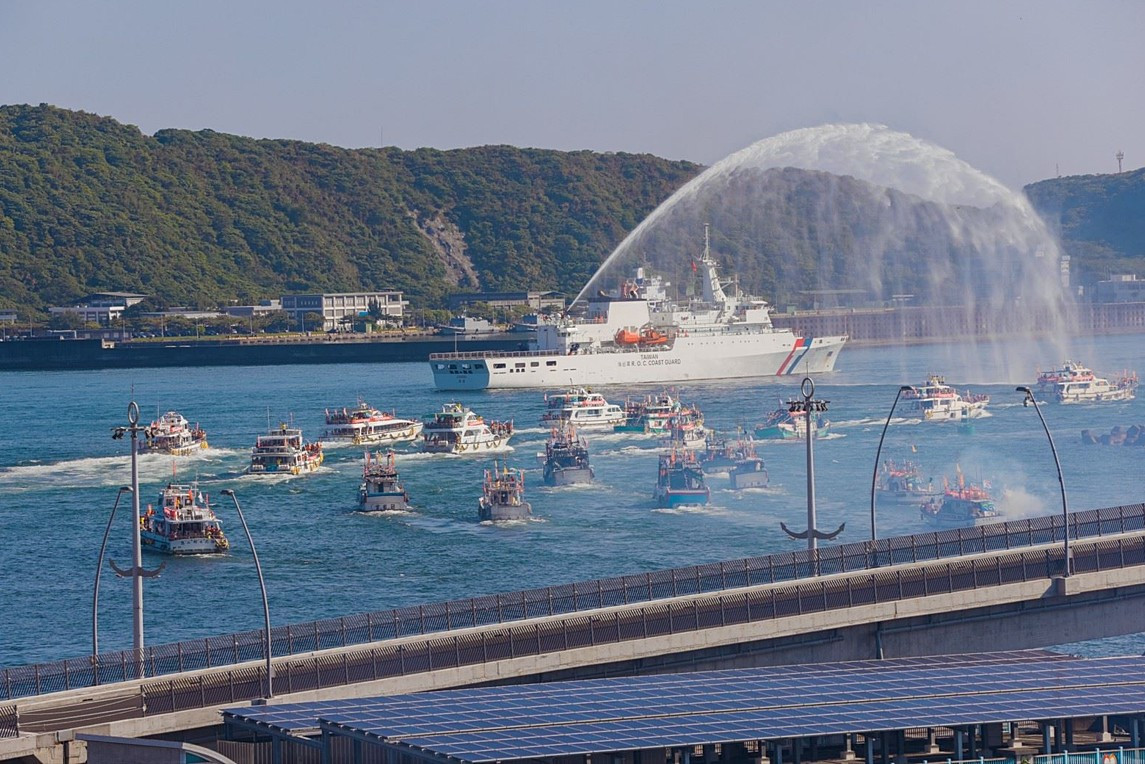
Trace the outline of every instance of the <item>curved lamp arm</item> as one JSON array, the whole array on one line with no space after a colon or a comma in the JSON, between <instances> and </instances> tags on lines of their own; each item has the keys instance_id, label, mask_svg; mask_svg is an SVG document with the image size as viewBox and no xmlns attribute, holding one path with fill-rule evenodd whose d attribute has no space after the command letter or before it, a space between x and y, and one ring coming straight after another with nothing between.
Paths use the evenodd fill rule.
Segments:
<instances>
[{"instance_id":1,"label":"curved lamp arm","mask_svg":"<svg viewBox=\"0 0 1145 764\"><path fill-rule=\"evenodd\" d=\"M121 498L124 493L132 493L132 488L128 486L122 486L118 490L113 508L108 521L102 541L97 562L93 593L92 616L92 662L96 662L99 651L98 644L98 604L101 573L109 534Z\"/></svg>"},{"instance_id":2,"label":"curved lamp arm","mask_svg":"<svg viewBox=\"0 0 1145 764\"><path fill-rule=\"evenodd\" d=\"M1053 439L1045 419L1040 410L1037 400L1028 386L1018 386L1015 390L1024 394L1023 406L1027 407L1032 403L1043 427L1049 443L1057 472L1062 502L1064 547L1065 577L1071 576L1072 566L1072 560L1069 535L1069 517L1067 497L1062 469Z\"/></svg>"},{"instance_id":3,"label":"curved lamp arm","mask_svg":"<svg viewBox=\"0 0 1145 764\"><path fill-rule=\"evenodd\" d=\"M221 493L231 498L233 502L251 549L261 593L264 616L264 648L266 672L266 689L265 698L273 698L273 678L271 632L271 625L267 594L263 575L258 555L248 526L234 491L230 489L223 489Z\"/></svg>"},{"instance_id":4,"label":"curved lamp arm","mask_svg":"<svg viewBox=\"0 0 1145 764\"><path fill-rule=\"evenodd\" d=\"M880 465L881 451L887 430L900 397L902 393L914 390L913 386L903 385L898 390L882 431L876 452L875 461L871 484L870 501L871 542L877 541L876 511L875 503L876 487Z\"/></svg>"}]
</instances>

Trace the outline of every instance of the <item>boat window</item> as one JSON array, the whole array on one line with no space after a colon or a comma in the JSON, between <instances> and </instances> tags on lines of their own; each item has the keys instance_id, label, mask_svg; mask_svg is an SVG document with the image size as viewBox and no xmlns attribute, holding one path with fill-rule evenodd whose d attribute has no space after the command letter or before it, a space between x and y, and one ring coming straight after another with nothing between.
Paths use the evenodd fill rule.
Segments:
<instances>
[{"instance_id":1,"label":"boat window","mask_svg":"<svg viewBox=\"0 0 1145 764\"><path fill-rule=\"evenodd\" d=\"M515 367L519 369L524 369L526 365L524 362L519 362L515 364Z\"/></svg>"},{"instance_id":2,"label":"boat window","mask_svg":"<svg viewBox=\"0 0 1145 764\"><path fill-rule=\"evenodd\" d=\"M553 367L557 366L557 362L551 360L546 362L546 366Z\"/></svg>"},{"instance_id":3,"label":"boat window","mask_svg":"<svg viewBox=\"0 0 1145 764\"><path fill-rule=\"evenodd\" d=\"M494 363L493 366L494 369L503 369L507 366L506 365L505 363Z\"/></svg>"},{"instance_id":4,"label":"boat window","mask_svg":"<svg viewBox=\"0 0 1145 764\"><path fill-rule=\"evenodd\" d=\"M481 363L475 363L472 368L479 370L484 369L484 365Z\"/></svg>"},{"instance_id":5,"label":"boat window","mask_svg":"<svg viewBox=\"0 0 1145 764\"><path fill-rule=\"evenodd\" d=\"M534 361L530 363L531 368L532 367L536 367L539 366L539 362L535 361Z\"/></svg>"}]
</instances>

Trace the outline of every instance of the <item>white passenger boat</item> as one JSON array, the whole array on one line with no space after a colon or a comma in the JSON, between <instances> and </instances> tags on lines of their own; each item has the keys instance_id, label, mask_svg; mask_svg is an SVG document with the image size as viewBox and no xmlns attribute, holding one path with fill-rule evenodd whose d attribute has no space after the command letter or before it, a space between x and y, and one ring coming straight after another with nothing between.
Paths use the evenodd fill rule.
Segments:
<instances>
[{"instance_id":1,"label":"white passenger boat","mask_svg":"<svg viewBox=\"0 0 1145 764\"><path fill-rule=\"evenodd\" d=\"M356 444L377 443L389 443L415 440L421 432L423 425L421 421L397 417L395 413L386 413L372 407L363 400L359 400L355 408L325 409L326 424L329 428L324 435L324 439L349 441Z\"/></svg>"},{"instance_id":2,"label":"white passenger boat","mask_svg":"<svg viewBox=\"0 0 1145 764\"><path fill-rule=\"evenodd\" d=\"M1057 376L1058 381L1052 383L1052 392L1056 401L1067 404L1078 403L1111 402L1133 400L1139 381L1136 373L1126 371L1112 379L1096 376L1090 369L1071 362L1066 362L1065 367L1073 374ZM1045 375L1038 375L1040 384Z\"/></svg>"},{"instance_id":3,"label":"white passenger boat","mask_svg":"<svg viewBox=\"0 0 1145 764\"><path fill-rule=\"evenodd\" d=\"M930 375L925 384L911 388L902 395L903 400L909 402L908 409L921 416L924 421L960 421L985 415L985 408L989 402L989 396L984 394L973 394L968 391L963 395L959 393L951 386L947 385L942 377L937 375Z\"/></svg>"},{"instance_id":4,"label":"white passenger boat","mask_svg":"<svg viewBox=\"0 0 1145 764\"><path fill-rule=\"evenodd\" d=\"M513 431L513 422L487 421L460 403L447 403L425 423L422 433L422 451L430 453L474 454L500 448L506 446Z\"/></svg>"},{"instance_id":5,"label":"white passenger boat","mask_svg":"<svg viewBox=\"0 0 1145 764\"><path fill-rule=\"evenodd\" d=\"M143 453L159 453L177 456L185 456L208 447L205 431L197 424L192 426L183 415L175 411L168 411L149 425L145 432L145 436L138 444L138 452Z\"/></svg>"},{"instance_id":6,"label":"white passenger boat","mask_svg":"<svg viewBox=\"0 0 1145 764\"><path fill-rule=\"evenodd\" d=\"M140 540L142 545L158 552L174 555L188 555L217 553L227 551L229 543L221 528L220 523L210 505L209 497L201 493L196 485L170 483L160 493L157 507L149 504L140 518Z\"/></svg>"},{"instance_id":7,"label":"white passenger boat","mask_svg":"<svg viewBox=\"0 0 1145 764\"><path fill-rule=\"evenodd\" d=\"M557 426L570 425L580 429L611 429L626 422L626 412L618 405L609 403L601 394L584 391L584 393L568 394L562 406L548 408L541 418L542 425Z\"/></svg>"},{"instance_id":8,"label":"white passenger boat","mask_svg":"<svg viewBox=\"0 0 1145 764\"><path fill-rule=\"evenodd\" d=\"M248 471L252 474L283 474L298 475L316 471L323 463L324 453L320 442L304 443L301 429L288 426L285 422L279 428L257 438L251 454L251 464Z\"/></svg>"},{"instance_id":9,"label":"white passenger boat","mask_svg":"<svg viewBox=\"0 0 1145 764\"><path fill-rule=\"evenodd\" d=\"M1092 370L1075 361L1067 360L1060 367L1046 371L1039 370L1036 383L1039 390L1043 392L1052 391L1059 383L1070 382L1092 381L1095 376Z\"/></svg>"},{"instance_id":10,"label":"white passenger boat","mask_svg":"<svg viewBox=\"0 0 1145 764\"><path fill-rule=\"evenodd\" d=\"M803 337L772 325L769 305L761 299L724 292L706 233L704 251L697 264L703 290L700 298L680 304L669 299L669 284L639 268L635 278L608 295L589 298L583 315L566 317L556 324L540 324L530 350L517 352L438 353L430 355L430 367L437 389L453 390L550 387L563 384L582 385L660 383L693 380L778 376L832 371L846 336Z\"/></svg>"},{"instance_id":11,"label":"white passenger boat","mask_svg":"<svg viewBox=\"0 0 1145 764\"><path fill-rule=\"evenodd\" d=\"M393 511L404 511L409 509L409 495L399 481L394 451L391 451L384 455L380 453L372 455L366 451L363 472L363 481L359 487L359 509L364 512Z\"/></svg>"}]
</instances>

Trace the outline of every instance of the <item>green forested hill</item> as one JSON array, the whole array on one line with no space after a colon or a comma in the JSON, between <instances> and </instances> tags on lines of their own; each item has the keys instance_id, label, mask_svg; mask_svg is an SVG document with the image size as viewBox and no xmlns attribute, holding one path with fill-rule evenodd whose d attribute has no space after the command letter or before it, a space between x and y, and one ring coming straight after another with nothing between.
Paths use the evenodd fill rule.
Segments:
<instances>
[{"instance_id":1,"label":"green forested hill","mask_svg":"<svg viewBox=\"0 0 1145 764\"><path fill-rule=\"evenodd\" d=\"M291 292L400 288L417 307L440 307L448 293L460 291L546 289L576 294L612 249L651 211L702 168L645 155L563 152L495 146L458 150L346 149L294 141L258 140L206 131L163 130L151 137L113 119L43 106L0 106L0 305L33 318L94 291L139 291L165 304L210 307L230 301L249 302ZM687 287L690 261L702 246L703 224L712 223L714 249L747 290L783 305L804 303L812 289L843 289L875 302L905 292L924 300L950 299L951 287L993 279L991 250L976 248L963 230L996 224L999 211L943 207L840 175L781 168L735 174L711 195L686 198L634 247L636 257L657 256L677 283ZM1080 281L1092 282L1113 272L1141 272L1145 256L1145 169L1114 175L1054 179L1027 186L1028 197L1061 237Z\"/></svg>"},{"instance_id":2,"label":"green forested hill","mask_svg":"<svg viewBox=\"0 0 1145 764\"><path fill-rule=\"evenodd\" d=\"M1077 176L1045 180L1026 187L1025 191L1040 214L1060 236L1064 249L1072 258L1071 267L1076 268L1082 280L1088 282L1107 278L1114 273L1136 273L1145 276L1145 168L1116 174Z\"/></svg>"},{"instance_id":3,"label":"green forested hill","mask_svg":"<svg viewBox=\"0 0 1145 764\"><path fill-rule=\"evenodd\" d=\"M108 118L46 106L0 106L0 307L37 311L101 290L140 291L169 304L211 306L230 300L245 302L303 290L403 289L418 305L435 306L450 291L485 289L555 289L575 292L628 230L698 170L696 165L648 156L490 147L451 151L350 150L292 141L250 139L212 132L162 131L151 137Z\"/></svg>"}]
</instances>

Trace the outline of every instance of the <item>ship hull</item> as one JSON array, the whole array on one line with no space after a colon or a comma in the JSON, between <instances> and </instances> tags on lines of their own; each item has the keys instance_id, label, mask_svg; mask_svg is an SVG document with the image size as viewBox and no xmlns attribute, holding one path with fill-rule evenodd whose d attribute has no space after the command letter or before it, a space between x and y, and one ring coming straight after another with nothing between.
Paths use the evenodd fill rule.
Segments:
<instances>
[{"instance_id":1,"label":"ship hull","mask_svg":"<svg viewBox=\"0 0 1145 764\"><path fill-rule=\"evenodd\" d=\"M485 353L445 353L431 355L430 366L436 388L444 390L462 390L563 387L581 385L638 384L783 376L831 372L847 337L794 338L789 332L774 333L680 337L672 346L654 350L640 350L563 355L549 352Z\"/></svg>"},{"instance_id":2,"label":"ship hull","mask_svg":"<svg viewBox=\"0 0 1145 764\"><path fill-rule=\"evenodd\" d=\"M531 516L531 504L523 501L517 504L504 505L480 500L479 505L479 521L484 522L499 522L525 520Z\"/></svg>"},{"instance_id":3,"label":"ship hull","mask_svg":"<svg viewBox=\"0 0 1145 764\"><path fill-rule=\"evenodd\" d=\"M570 467L568 468L557 468L545 471L543 478L544 484L550 486L559 486L591 483L594 478L594 473L591 467Z\"/></svg>"},{"instance_id":4,"label":"ship hull","mask_svg":"<svg viewBox=\"0 0 1145 764\"><path fill-rule=\"evenodd\" d=\"M202 537L194 537L175 539L170 539L163 535L147 531L141 531L140 540L143 547L160 553L178 556L209 554L217 554L223 551L214 539Z\"/></svg>"}]
</instances>

